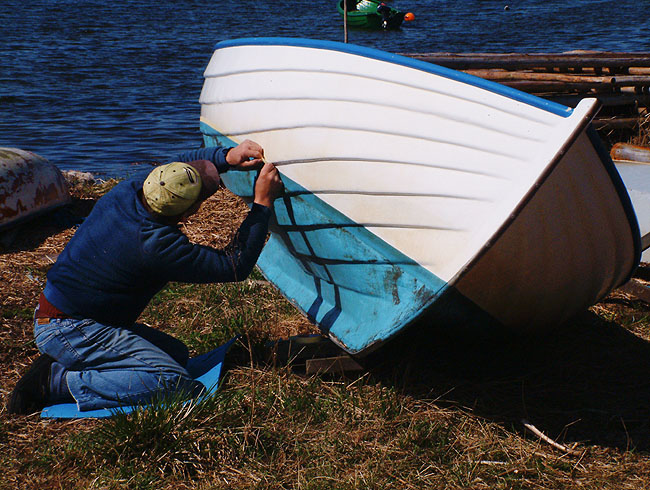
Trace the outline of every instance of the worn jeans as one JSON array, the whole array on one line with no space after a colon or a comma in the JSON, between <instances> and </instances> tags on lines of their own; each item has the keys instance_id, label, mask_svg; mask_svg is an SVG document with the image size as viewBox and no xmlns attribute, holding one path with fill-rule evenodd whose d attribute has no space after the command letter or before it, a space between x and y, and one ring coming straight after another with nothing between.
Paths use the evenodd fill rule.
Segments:
<instances>
[{"instance_id":1,"label":"worn jeans","mask_svg":"<svg viewBox=\"0 0 650 490\"><path fill-rule=\"evenodd\" d=\"M40 352L50 356L63 366L69 391L77 403L79 410L91 410L145 402L161 391L181 391L191 395L201 391L204 387L192 378L184 367L188 359L188 349L182 342L158 330L139 324L126 328L107 326L88 319L53 319L48 323L40 325L35 320L34 325L36 344Z\"/></svg>"}]
</instances>

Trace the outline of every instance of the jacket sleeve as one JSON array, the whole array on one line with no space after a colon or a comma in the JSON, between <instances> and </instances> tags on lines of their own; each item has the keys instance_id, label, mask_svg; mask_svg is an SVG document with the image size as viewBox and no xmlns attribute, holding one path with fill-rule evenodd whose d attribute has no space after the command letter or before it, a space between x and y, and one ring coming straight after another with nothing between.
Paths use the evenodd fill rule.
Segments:
<instances>
[{"instance_id":1,"label":"jacket sleeve","mask_svg":"<svg viewBox=\"0 0 650 490\"><path fill-rule=\"evenodd\" d=\"M251 210L241 225L231 244L222 251L209 247L190 243L187 237L175 227L156 227L143 231L143 250L152 269L162 280L195 283L231 282L244 280L251 272L262 250L266 239L271 209L254 203Z\"/></svg>"},{"instance_id":2,"label":"jacket sleeve","mask_svg":"<svg viewBox=\"0 0 650 490\"><path fill-rule=\"evenodd\" d=\"M185 152L177 156L175 161L188 162L198 160L208 160L214 163L219 173L223 173L228 171L230 167L226 160L226 155L231 148L222 147L216 146L218 147L206 147Z\"/></svg>"}]
</instances>

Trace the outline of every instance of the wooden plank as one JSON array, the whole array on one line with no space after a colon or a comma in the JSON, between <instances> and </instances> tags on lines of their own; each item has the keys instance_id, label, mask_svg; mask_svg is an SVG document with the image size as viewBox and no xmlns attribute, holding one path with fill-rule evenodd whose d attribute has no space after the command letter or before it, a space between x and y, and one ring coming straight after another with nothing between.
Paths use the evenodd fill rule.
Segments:
<instances>
[{"instance_id":1,"label":"wooden plank","mask_svg":"<svg viewBox=\"0 0 650 490\"><path fill-rule=\"evenodd\" d=\"M342 374L348 372L362 371L364 368L349 356L345 355L346 356L341 356L306 360L306 374Z\"/></svg>"},{"instance_id":2,"label":"wooden plank","mask_svg":"<svg viewBox=\"0 0 650 490\"><path fill-rule=\"evenodd\" d=\"M619 128L632 128L640 123L639 117L631 117L627 118L621 117L595 119L593 122L593 126L597 129L612 128L610 129Z\"/></svg>"},{"instance_id":3,"label":"wooden plank","mask_svg":"<svg viewBox=\"0 0 650 490\"><path fill-rule=\"evenodd\" d=\"M528 54L509 53L505 54L489 53L469 53L465 54L443 53L400 53L405 56L459 70L485 68L522 69L537 67L544 68L606 68L617 72L626 71L626 67L650 67L650 53L606 53L588 52L586 53L550 53Z\"/></svg>"},{"instance_id":4,"label":"wooden plank","mask_svg":"<svg viewBox=\"0 0 650 490\"><path fill-rule=\"evenodd\" d=\"M499 82L508 81L537 81L588 84L595 86L603 85L620 86L650 86L650 76L642 75L594 76L596 75L571 75L559 73L493 70L484 69L482 70L465 70L466 73L486 79Z\"/></svg>"},{"instance_id":5,"label":"wooden plank","mask_svg":"<svg viewBox=\"0 0 650 490\"><path fill-rule=\"evenodd\" d=\"M641 108L650 107L650 53L571 52L567 53L539 53L531 54L509 53L405 53L409 57L461 70L469 74L489 80L569 106L574 107L585 97L596 97L608 109L609 117L597 122L597 128L632 128L638 123L629 108L634 107ZM604 69L610 74L605 76Z\"/></svg>"},{"instance_id":6,"label":"wooden plank","mask_svg":"<svg viewBox=\"0 0 650 490\"><path fill-rule=\"evenodd\" d=\"M587 92L591 90L596 90L602 92L613 92L617 87L612 84L593 82L577 82L549 81L509 80L500 82L501 84L523 91L531 93L546 93L551 92L555 93L578 92Z\"/></svg>"},{"instance_id":7,"label":"wooden plank","mask_svg":"<svg viewBox=\"0 0 650 490\"><path fill-rule=\"evenodd\" d=\"M574 75L570 75L559 73L537 72L525 71L510 71L495 69L472 69L463 71L466 73L486 79L495 81L510 80L550 81L573 82L612 83L617 79L611 76ZM650 81L650 77L642 77L645 79Z\"/></svg>"},{"instance_id":8,"label":"wooden plank","mask_svg":"<svg viewBox=\"0 0 650 490\"><path fill-rule=\"evenodd\" d=\"M650 303L650 289L641 282L635 279L633 279L616 289L632 295L641 300L645 302Z\"/></svg>"},{"instance_id":9,"label":"wooden plank","mask_svg":"<svg viewBox=\"0 0 650 490\"><path fill-rule=\"evenodd\" d=\"M344 351L329 339L318 335L308 335L304 336L296 336L283 340L268 342L265 347L267 362L276 365L285 365L289 363L298 365L303 364L306 359L317 357L330 357L342 354Z\"/></svg>"},{"instance_id":10,"label":"wooden plank","mask_svg":"<svg viewBox=\"0 0 650 490\"><path fill-rule=\"evenodd\" d=\"M629 106L650 107L650 95L646 94L639 94L622 92L614 94L589 94L586 96L597 97L603 106L611 107L620 106ZM586 97L583 95L568 95L561 94L552 94L543 96L545 99L554 101L567 106L575 107L579 101Z\"/></svg>"},{"instance_id":11,"label":"wooden plank","mask_svg":"<svg viewBox=\"0 0 650 490\"><path fill-rule=\"evenodd\" d=\"M650 75L650 68L636 67L632 67L632 65L629 69L629 73L632 75Z\"/></svg>"}]
</instances>

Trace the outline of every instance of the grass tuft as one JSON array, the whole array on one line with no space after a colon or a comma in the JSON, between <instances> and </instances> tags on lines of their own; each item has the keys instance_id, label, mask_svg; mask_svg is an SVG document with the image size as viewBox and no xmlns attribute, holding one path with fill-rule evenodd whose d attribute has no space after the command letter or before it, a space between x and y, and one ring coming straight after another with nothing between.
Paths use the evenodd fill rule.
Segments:
<instances>
[{"instance_id":1,"label":"grass tuft","mask_svg":"<svg viewBox=\"0 0 650 490\"><path fill-rule=\"evenodd\" d=\"M187 403L181 396L161 397L146 409L101 420L48 421L32 417L13 417L0 411L0 466L0 489L78 489L201 490L210 489L504 489L646 489L650 480L650 384L650 307L619 290L544 338L473 341L453 335L446 326L424 325L419 338L404 338L378 353L374 362L363 360L368 370L357 377L303 377L288 368L264 365L257 353L265 341L316 331L258 272L242 283L215 285L171 284L156 296L140 320L187 341L193 355L208 351L239 333L244 340L234 348L221 388L214 397ZM0 264L0 356L3 382L0 389L4 400L36 354L30 317L51 263L75 230L53 224L48 233L35 234L27 227L17 231ZM225 247L246 210L233 196L220 191L185 228L192 241ZM104 189L79 190L74 206L88 210ZM523 418L572 452L561 451L524 429Z\"/></svg>"},{"instance_id":2,"label":"grass tuft","mask_svg":"<svg viewBox=\"0 0 650 490\"><path fill-rule=\"evenodd\" d=\"M162 476L172 474L188 478L205 470L205 462L209 461L214 442L212 435L220 417L229 405L222 394L198 400L189 400L181 394L155 397L150 406L139 408L128 414L120 413L99 425L91 431L77 438L74 444L65 451L68 460L80 459L114 469L121 477L130 479L141 473Z\"/></svg>"}]
</instances>

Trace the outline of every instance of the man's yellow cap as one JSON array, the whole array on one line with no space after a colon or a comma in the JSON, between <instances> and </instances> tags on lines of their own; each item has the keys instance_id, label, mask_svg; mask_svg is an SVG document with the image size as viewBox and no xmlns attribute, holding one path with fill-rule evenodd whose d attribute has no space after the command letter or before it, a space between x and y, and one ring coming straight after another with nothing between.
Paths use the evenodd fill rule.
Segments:
<instances>
[{"instance_id":1,"label":"man's yellow cap","mask_svg":"<svg viewBox=\"0 0 650 490\"><path fill-rule=\"evenodd\" d=\"M192 165L180 162L173 162L155 168L144 181L143 188L143 194L149 207L155 212L165 216L178 216L188 209L198 200L202 187L201 175Z\"/></svg>"}]
</instances>

